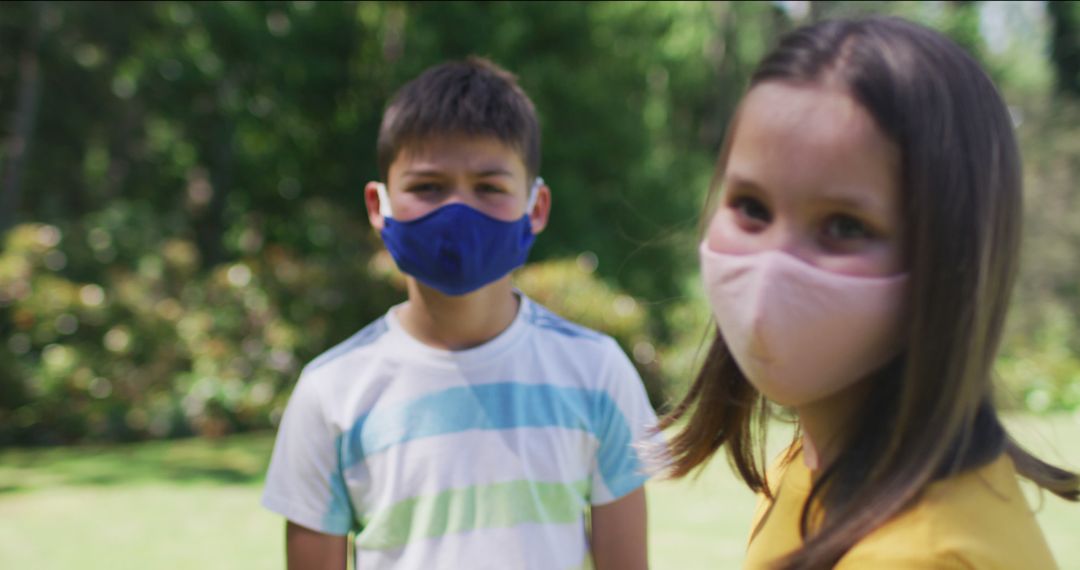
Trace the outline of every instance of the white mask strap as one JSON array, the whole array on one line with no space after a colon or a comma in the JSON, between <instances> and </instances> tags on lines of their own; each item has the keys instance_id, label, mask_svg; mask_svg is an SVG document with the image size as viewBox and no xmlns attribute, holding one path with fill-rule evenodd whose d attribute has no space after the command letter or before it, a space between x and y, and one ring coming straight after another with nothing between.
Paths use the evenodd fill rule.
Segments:
<instances>
[{"instance_id":1,"label":"white mask strap","mask_svg":"<svg viewBox=\"0 0 1080 570\"><path fill-rule=\"evenodd\" d=\"M539 188L545 184L541 177L537 176L534 183L531 188L525 212L525 215L530 215L537 201L538 193Z\"/></svg>"},{"instance_id":2,"label":"white mask strap","mask_svg":"<svg viewBox=\"0 0 1080 570\"><path fill-rule=\"evenodd\" d=\"M376 183L376 189L379 197L380 205L380 213L383 217L392 218L392 212L390 206L390 202L386 187L383 183ZM530 189L529 196L525 211L525 215L530 215L537 201L539 188L544 185L543 179L538 176Z\"/></svg>"},{"instance_id":3,"label":"white mask strap","mask_svg":"<svg viewBox=\"0 0 1080 570\"><path fill-rule=\"evenodd\" d=\"M380 203L379 210L381 215L385 218L392 218L392 214L390 206L390 203L386 187L383 183L376 183L376 188L379 198Z\"/></svg>"}]
</instances>

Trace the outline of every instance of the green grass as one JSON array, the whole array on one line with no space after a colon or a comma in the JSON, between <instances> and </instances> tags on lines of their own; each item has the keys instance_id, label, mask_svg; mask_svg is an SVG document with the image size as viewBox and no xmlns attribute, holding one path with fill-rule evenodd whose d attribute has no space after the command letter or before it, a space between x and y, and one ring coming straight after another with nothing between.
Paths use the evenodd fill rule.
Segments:
<instances>
[{"instance_id":1,"label":"green grass","mask_svg":"<svg viewBox=\"0 0 1080 570\"><path fill-rule=\"evenodd\" d=\"M0 454L0 568L53 569L193 569L282 568L283 526L278 518L258 506L261 481L272 442L272 435L243 435L221 441L189 440L86 449L54 449L43 451L5 451Z\"/></svg>"},{"instance_id":2,"label":"green grass","mask_svg":"<svg viewBox=\"0 0 1080 570\"><path fill-rule=\"evenodd\" d=\"M283 522L258 506L263 473L273 440L269 433L231 437L220 441L190 440L94 448L0 451L0 568L67 569L282 569ZM755 498L732 476L725 461L714 461L696 481L649 483L651 557L654 568L687 570L739 567ZM1075 469L1080 467L1080 416L1058 416L1038 419L1025 416L1009 420L1016 436L1045 458ZM1080 506L1044 494L1038 516L1060 566L1080 569L1080 541L1075 540L1080 526ZM1029 501L1038 506L1041 496L1028 485ZM780 429L771 439L775 448L784 441Z\"/></svg>"}]
</instances>

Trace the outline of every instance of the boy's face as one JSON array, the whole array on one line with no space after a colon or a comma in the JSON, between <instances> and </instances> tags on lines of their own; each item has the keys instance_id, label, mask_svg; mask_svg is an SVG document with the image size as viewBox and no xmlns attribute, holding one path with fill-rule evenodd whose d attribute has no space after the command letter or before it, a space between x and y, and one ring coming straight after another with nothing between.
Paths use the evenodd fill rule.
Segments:
<instances>
[{"instance_id":1,"label":"boy's face","mask_svg":"<svg viewBox=\"0 0 1080 570\"><path fill-rule=\"evenodd\" d=\"M513 222L525 214L530 183L524 163L516 150L493 137L473 137L465 135L431 137L422 144L406 145L390 165L386 186L393 219L404 222L421 217L442 206L454 203L464 204L500 220ZM539 233L545 226L550 208L550 192L546 186L540 186L534 207L529 213L533 234ZM369 182L365 189L365 198L370 220L376 231L382 231L384 224L375 182Z\"/></svg>"}]
</instances>

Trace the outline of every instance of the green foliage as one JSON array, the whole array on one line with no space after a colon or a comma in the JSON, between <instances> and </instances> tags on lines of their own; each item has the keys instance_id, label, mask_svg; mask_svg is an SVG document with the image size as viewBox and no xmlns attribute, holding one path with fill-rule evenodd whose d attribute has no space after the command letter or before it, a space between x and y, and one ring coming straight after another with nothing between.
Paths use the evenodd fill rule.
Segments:
<instances>
[{"instance_id":1,"label":"green foliage","mask_svg":"<svg viewBox=\"0 0 1080 570\"><path fill-rule=\"evenodd\" d=\"M1025 222L1021 272L1008 324L1000 372L1007 388L1006 398L1017 405L1036 411L1057 409L1080 410L1080 298L1077 276L1080 272L1080 218L1076 214L1076 181L1080 179L1080 109L1075 101L1040 96L1023 99L1017 110L1018 134L1025 159Z\"/></svg>"},{"instance_id":2,"label":"green foliage","mask_svg":"<svg viewBox=\"0 0 1080 570\"><path fill-rule=\"evenodd\" d=\"M975 2L811 2L805 15L788 2L311 2L203 3L170 1L144 4L8 2L0 23L0 115L7 121L0 150L0 225L15 216L0 257L0 442L43 443L221 433L273 424L302 364L403 299L400 279L366 222L360 188L376 176L374 145L382 108L395 89L430 65L471 54L485 55L515 72L538 106L543 133L543 175L553 189L553 214L519 286L564 316L615 336L637 364L657 405L679 396L692 376L711 327L695 274L697 227L717 151L753 66L781 33L806 20L872 13L899 14L942 29L984 61L1015 109L1025 152L1028 198L1025 260L1001 371L1013 392L1073 409L1078 330L1077 248L1080 241L1071 191L1080 179L1078 114L1066 98L1049 92L1051 74L1068 83L1077 5L1052 1L1046 9ZM987 40L995 9L1008 41ZM25 69L29 60L39 69L37 91ZM18 119L32 126L28 140L19 140ZM15 164L22 167L21 185L7 179ZM29 92L38 112L30 113L20 94Z\"/></svg>"},{"instance_id":3,"label":"green foliage","mask_svg":"<svg viewBox=\"0 0 1080 570\"><path fill-rule=\"evenodd\" d=\"M46 443L167 437L194 433L210 437L275 425L302 364L403 299L403 280L385 250L370 257L351 250L350 244L371 242L339 212L315 200L300 215L307 226L327 228L333 244L324 253L301 256L278 244L254 249L253 253L201 273L196 245L139 225L143 216L117 203L83 227L67 230L44 224L23 224L11 230L0 259L0 305L7 313L10 337L0 356L7 360L0 395L0 442ZM594 255L584 254L576 260L540 262L520 270L515 281L528 295L572 320L613 335L634 358L654 402L662 403L663 389L655 355L657 341L649 331L646 311L634 298L596 278ZM123 258L136 237L143 241L133 268L97 259ZM80 283L65 277L64 270L97 275L97 279ZM92 258L76 271L66 260ZM349 292L364 292L360 299L346 297Z\"/></svg>"},{"instance_id":4,"label":"green foliage","mask_svg":"<svg viewBox=\"0 0 1080 570\"><path fill-rule=\"evenodd\" d=\"M149 227L139 227L142 216L115 203L101 219L116 218L127 231L109 232L107 223L65 230L46 224L23 224L10 231L0 261L0 306L4 312L7 343L0 351L6 360L0 404L0 442L45 443L172 436L194 433L212 436L275 424L301 365L403 296L381 269L370 264L354 248L365 239L342 213L314 200L299 215L309 226L329 229L335 248L302 256L280 245L269 246L204 272L198 271L198 250L192 242L162 235ZM133 234L146 238L132 266L100 262L93 280L75 281L64 276L69 259L78 259L88 243L98 256L119 257ZM349 303L344 293L359 290L370 303ZM91 273L85 261L80 273Z\"/></svg>"},{"instance_id":5,"label":"green foliage","mask_svg":"<svg viewBox=\"0 0 1080 570\"><path fill-rule=\"evenodd\" d=\"M533 253L536 260L573 258L583 251L595 252L596 274L585 279L606 304L630 311L616 319L595 319L566 304L571 316L615 335L638 360L656 402L662 399L651 353L670 336L656 300L677 297L694 260L686 235L694 225L720 138L749 67L767 46L772 12L766 4L648 3L314 3L310 2L212 3L165 2L132 6L17 2L5 9L0 57L0 94L16 92L25 81L18 54L34 56L49 88L39 90L32 145L24 159L21 192L18 216L25 223L11 232L2 260L18 270L3 281L0 410L0 441L43 442L209 434L270 424L303 363L402 298L365 218L359 188L376 176L374 145L382 107L396 88L431 64L472 54L488 55L518 74L540 110L544 139L544 175L555 191L553 218ZM0 96L2 115L27 116L15 97ZM61 236L55 244L34 242L37 235ZM547 296L547 302L564 309L564 297Z\"/></svg>"},{"instance_id":6,"label":"green foliage","mask_svg":"<svg viewBox=\"0 0 1080 570\"><path fill-rule=\"evenodd\" d=\"M1079 328L1075 318L1065 313L1060 313L1042 327L1028 342L1011 345L999 361L997 370L1009 391L1008 397L1021 399L1020 405L1035 412L1070 410L1080 410L1080 355L1061 340Z\"/></svg>"},{"instance_id":7,"label":"green foliage","mask_svg":"<svg viewBox=\"0 0 1080 570\"><path fill-rule=\"evenodd\" d=\"M1059 0L1052 0L1047 3L1047 11L1052 21L1052 36L1050 48L1051 59L1058 79L1058 88L1063 92L1075 97L1080 96L1080 4L1075 2Z\"/></svg>"}]
</instances>

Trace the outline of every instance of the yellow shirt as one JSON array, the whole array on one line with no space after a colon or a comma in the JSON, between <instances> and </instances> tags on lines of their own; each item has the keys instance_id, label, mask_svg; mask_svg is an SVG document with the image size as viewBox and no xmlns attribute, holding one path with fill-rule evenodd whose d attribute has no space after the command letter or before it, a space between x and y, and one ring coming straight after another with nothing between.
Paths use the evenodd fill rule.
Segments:
<instances>
[{"instance_id":1,"label":"yellow shirt","mask_svg":"<svg viewBox=\"0 0 1080 570\"><path fill-rule=\"evenodd\" d=\"M1044 537L1020 489L1012 461L1004 454L990 464L931 484L916 504L862 539L836 565L837 570L874 569L892 570L924 568L1007 569L1039 570L1057 568ZM769 568L770 563L800 546L799 519L811 486L811 475L799 452L786 466L769 473L775 500L760 499L752 528L745 566L752 569Z\"/></svg>"}]
</instances>

